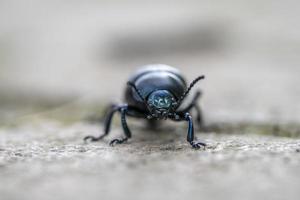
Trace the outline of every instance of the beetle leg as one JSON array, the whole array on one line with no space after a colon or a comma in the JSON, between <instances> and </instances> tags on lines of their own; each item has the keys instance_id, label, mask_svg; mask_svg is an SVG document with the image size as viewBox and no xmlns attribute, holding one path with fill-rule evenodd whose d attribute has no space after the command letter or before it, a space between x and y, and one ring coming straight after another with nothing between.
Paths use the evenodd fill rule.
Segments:
<instances>
[{"instance_id":1,"label":"beetle leg","mask_svg":"<svg viewBox=\"0 0 300 200\"><path fill-rule=\"evenodd\" d=\"M85 141L89 140L93 142L98 141L105 137L106 136L107 136L110 131L110 128L112 120L114 113L120 109L122 107L124 107L124 105L120 106L112 105L106 116L105 121L104 134L101 135L97 137L93 136L87 136L84 138L84 142Z\"/></svg>"},{"instance_id":2,"label":"beetle leg","mask_svg":"<svg viewBox=\"0 0 300 200\"><path fill-rule=\"evenodd\" d=\"M120 139L115 139L110 142L110 145L113 146L115 144L120 144L126 141L130 138L131 138L131 132L129 128L128 127L126 120L126 113L128 109L127 105L126 107L122 107L120 110L121 114L121 123L124 131L125 137Z\"/></svg>"},{"instance_id":3,"label":"beetle leg","mask_svg":"<svg viewBox=\"0 0 300 200\"><path fill-rule=\"evenodd\" d=\"M187 141L191 144L193 148L197 149L201 147L201 146L205 147L206 145L205 143L197 141L195 141L194 136L194 131L193 122L192 118L189 113L185 113L185 116L184 117L187 122L188 120L188 128Z\"/></svg>"}]
</instances>

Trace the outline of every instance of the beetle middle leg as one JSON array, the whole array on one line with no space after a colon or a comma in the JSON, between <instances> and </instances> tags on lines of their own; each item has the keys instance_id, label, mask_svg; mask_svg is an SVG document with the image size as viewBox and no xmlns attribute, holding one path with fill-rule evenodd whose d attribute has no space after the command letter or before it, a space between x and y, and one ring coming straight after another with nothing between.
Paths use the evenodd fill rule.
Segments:
<instances>
[{"instance_id":1,"label":"beetle middle leg","mask_svg":"<svg viewBox=\"0 0 300 200\"><path fill-rule=\"evenodd\" d=\"M125 137L120 139L115 139L110 142L110 145L113 146L115 144L120 144L126 141L130 138L131 138L131 132L129 128L128 127L126 120L126 114L128 110L128 106L125 106L120 109L121 115L121 121L122 127L124 131Z\"/></svg>"},{"instance_id":2,"label":"beetle middle leg","mask_svg":"<svg viewBox=\"0 0 300 200\"><path fill-rule=\"evenodd\" d=\"M93 136L86 136L84 139L84 141L86 141L90 139L93 142L98 141L102 139L106 136L107 136L110 131L111 124L113 116L117 111L121 112L121 120L124 132L126 136L124 139L120 140L114 140L114 143L113 141L109 144L117 143L121 143L125 141L132 136L129 129L127 125L125 116L128 106L126 105L122 105L116 106L118 105L112 105L107 115L106 116L105 123L104 134L101 135L97 137Z\"/></svg>"}]
</instances>

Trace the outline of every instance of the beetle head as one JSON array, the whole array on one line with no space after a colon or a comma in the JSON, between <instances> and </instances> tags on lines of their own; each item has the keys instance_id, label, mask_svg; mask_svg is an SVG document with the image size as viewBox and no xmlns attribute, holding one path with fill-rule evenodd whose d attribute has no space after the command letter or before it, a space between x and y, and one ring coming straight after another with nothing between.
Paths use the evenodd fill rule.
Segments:
<instances>
[{"instance_id":1,"label":"beetle head","mask_svg":"<svg viewBox=\"0 0 300 200\"><path fill-rule=\"evenodd\" d=\"M148 118L164 119L168 119L167 118L169 114L170 113L174 112L174 108L176 105L176 101L174 97L169 91L165 90L157 90L149 94L147 101L147 106L150 112L150 116L149 114Z\"/></svg>"}]
</instances>

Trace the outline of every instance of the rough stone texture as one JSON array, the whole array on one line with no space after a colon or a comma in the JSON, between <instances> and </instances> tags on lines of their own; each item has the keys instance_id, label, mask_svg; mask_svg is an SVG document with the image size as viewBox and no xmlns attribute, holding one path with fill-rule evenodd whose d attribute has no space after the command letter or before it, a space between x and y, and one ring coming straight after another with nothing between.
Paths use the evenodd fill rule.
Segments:
<instances>
[{"instance_id":1,"label":"rough stone texture","mask_svg":"<svg viewBox=\"0 0 300 200\"><path fill-rule=\"evenodd\" d=\"M269 136L217 134L213 133L197 134L197 136L208 143L208 148L194 151L185 141L185 129L179 125L152 132L146 130L141 127L132 125L133 137L128 143L112 147L108 145L109 140L122 134L121 130L116 127L108 138L98 143L84 144L82 138L87 134L99 134L99 126L95 124L80 123L64 126L54 123L44 122L37 125L29 125L1 130L0 137L0 188L1 200L28 199L186 199L190 198L209 199L297 199L300 194L299 188L300 184L300 140Z\"/></svg>"}]
</instances>

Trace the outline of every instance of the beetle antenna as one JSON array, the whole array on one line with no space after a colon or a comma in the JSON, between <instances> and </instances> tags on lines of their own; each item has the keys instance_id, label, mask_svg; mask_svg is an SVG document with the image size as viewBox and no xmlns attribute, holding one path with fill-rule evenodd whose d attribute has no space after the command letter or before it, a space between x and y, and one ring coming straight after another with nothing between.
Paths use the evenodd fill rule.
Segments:
<instances>
[{"instance_id":1,"label":"beetle antenna","mask_svg":"<svg viewBox=\"0 0 300 200\"><path fill-rule=\"evenodd\" d=\"M128 83L127 81L127 85L133 87L131 88L135 88L134 89L137 93L140 98L145 102L146 101L142 95L140 90L135 86L135 84L129 81Z\"/></svg>"},{"instance_id":2,"label":"beetle antenna","mask_svg":"<svg viewBox=\"0 0 300 200\"><path fill-rule=\"evenodd\" d=\"M184 99L188 94L194 85L199 81L205 78L205 76L203 75L201 76L200 76L193 80L190 84L188 88L184 93L179 99L177 102L178 107Z\"/></svg>"}]
</instances>

